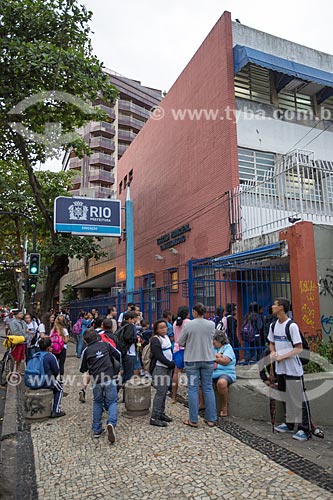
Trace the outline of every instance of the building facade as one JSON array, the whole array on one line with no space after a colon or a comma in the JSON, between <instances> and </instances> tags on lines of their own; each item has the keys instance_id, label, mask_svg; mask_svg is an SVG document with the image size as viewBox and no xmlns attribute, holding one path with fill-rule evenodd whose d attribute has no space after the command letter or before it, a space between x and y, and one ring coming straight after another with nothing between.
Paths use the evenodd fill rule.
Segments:
<instances>
[{"instance_id":1,"label":"building facade","mask_svg":"<svg viewBox=\"0 0 333 500\"><path fill-rule=\"evenodd\" d=\"M77 157L73 151L67 151L63 161L63 170L71 169L75 171L72 188L70 191L73 196L86 196L92 198L116 198L117 168L118 162L129 146L139 133L150 115L151 110L158 105L162 97L161 91L144 86L138 81L124 77L110 70L106 70L112 83L119 91L118 99L112 105L100 100L95 101L93 105L105 111L109 117L108 121L94 122L87 124L81 132L83 137L92 150L92 154L81 159ZM73 285L78 291L80 298L97 294L108 291L115 285L115 257L117 240L110 238L104 238L100 244L107 255L98 261L71 259L69 273L61 279L60 291L64 289L67 284ZM131 180L131 172L127 181Z\"/></svg>"},{"instance_id":2,"label":"building facade","mask_svg":"<svg viewBox=\"0 0 333 500\"><path fill-rule=\"evenodd\" d=\"M118 195L123 202L129 177L134 208L136 288L147 292L158 315L162 305L168 304L174 311L178 305L201 299L213 310L218 304L237 303L240 322L252 300L262 303L266 313L274 296L284 294L292 299L294 316L305 333L314 336L322 335L323 318L328 323L333 311L333 301L328 300L327 272L321 277L324 264L318 265L317 259L329 259L318 235L325 230L326 240L332 242L333 210L333 56L279 38L231 21L230 13L225 11L161 103L158 112L153 115L119 163L117 178ZM126 279L125 240L117 246L116 282L121 286ZM165 302L161 298L166 288L169 294Z\"/></svg>"}]
</instances>

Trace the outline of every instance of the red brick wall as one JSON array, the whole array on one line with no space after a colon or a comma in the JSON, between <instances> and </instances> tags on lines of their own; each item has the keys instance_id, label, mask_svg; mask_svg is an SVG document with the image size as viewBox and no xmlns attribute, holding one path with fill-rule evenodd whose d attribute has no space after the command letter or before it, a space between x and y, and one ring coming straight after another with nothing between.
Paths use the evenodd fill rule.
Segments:
<instances>
[{"instance_id":1,"label":"red brick wall","mask_svg":"<svg viewBox=\"0 0 333 500\"><path fill-rule=\"evenodd\" d=\"M321 338L321 329L319 296L314 237L313 224L310 222L299 222L280 234L280 239L286 239L288 244L291 286L292 292L292 304L293 316L304 335L317 338Z\"/></svg>"},{"instance_id":2,"label":"red brick wall","mask_svg":"<svg viewBox=\"0 0 333 500\"><path fill-rule=\"evenodd\" d=\"M205 257L224 253L229 249L230 241L229 216L229 203L227 195L221 196L238 184L237 140L235 120L227 120L223 115L226 108L235 110L231 17L225 12L181 74L161 104L165 115L161 120L150 119L120 161L118 167L118 184L133 169L133 181L131 185L131 193L134 205L135 249L135 272L136 276L184 264L188 259ZM171 255L169 250L161 251L156 242L157 238L189 222L192 230L186 234L187 241L177 246L178 255ZM175 120L171 110L180 109L219 109L218 119ZM125 278L125 245L123 241L118 247L117 260L117 281ZM156 261L155 254L161 254L166 260ZM125 201L124 191L119 197Z\"/></svg>"}]
</instances>

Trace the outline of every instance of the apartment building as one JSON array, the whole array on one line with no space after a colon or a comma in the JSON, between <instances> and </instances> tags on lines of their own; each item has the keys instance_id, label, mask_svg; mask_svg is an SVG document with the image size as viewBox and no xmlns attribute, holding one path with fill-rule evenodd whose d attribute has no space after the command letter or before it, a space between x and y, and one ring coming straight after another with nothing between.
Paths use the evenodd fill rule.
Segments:
<instances>
[{"instance_id":1,"label":"apartment building","mask_svg":"<svg viewBox=\"0 0 333 500\"><path fill-rule=\"evenodd\" d=\"M124 77L111 70L106 70L112 84L119 90L119 96L114 104L109 105L101 100L96 100L93 105L106 112L109 121L93 122L87 124L81 132L84 138L92 150L92 154L81 159L77 157L73 151L68 151L63 160L63 170L75 170L72 187L70 191L73 196L85 196L93 198L116 198L117 168L118 162L149 118L151 110L158 105L162 97L162 91L144 86L138 81ZM69 273L63 277L60 283L60 293L68 283L78 288L79 297L86 297L108 291L115 285L115 251L117 240L110 238L104 238L100 244L107 256L97 262L92 259L79 260L71 259ZM129 173L129 182L131 179L131 173Z\"/></svg>"}]
</instances>

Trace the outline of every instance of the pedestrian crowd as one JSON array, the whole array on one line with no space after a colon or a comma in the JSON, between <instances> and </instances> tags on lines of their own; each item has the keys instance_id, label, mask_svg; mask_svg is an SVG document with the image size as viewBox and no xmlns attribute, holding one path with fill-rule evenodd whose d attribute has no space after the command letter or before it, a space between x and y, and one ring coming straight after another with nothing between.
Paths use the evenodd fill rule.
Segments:
<instances>
[{"instance_id":1,"label":"pedestrian crowd","mask_svg":"<svg viewBox=\"0 0 333 500\"><path fill-rule=\"evenodd\" d=\"M300 357L303 348L302 339L298 326L288 316L290 305L286 298L278 298L273 303L269 320L263 317L262 308L256 303L251 303L242 325L241 334L242 346L237 334L236 304L227 304L225 316L222 307L217 308L215 316L209 319L205 318L207 311L201 302L194 305L191 320L189 308L185 305L178 308L176 316L167 310L152 326L143 317L139 307L133 303L127 303L127 309L118 316L116 307L110 305L104 317L94 308L88 312L82 311L73 325L70 321L68 311L64 310L57 314L53 311L48 312L39 320L34 312L24 315L19 311L9 323L8 333L21 339L11 348L16 371L21 371L21 360L28 359L25 377L26 385L32 388L46 387L52 389L54 394L52 417L64 416L61 405L67 346L71 334L76 343L76 354L80 361L80 372L85 375L78 401L85 403L88 383L92 384L93 396L93 416L92 429L94 437L99 437L107 430L109 442L114 443L121 389L123 403L125 399L126 382L134 376L150 378L156 391L149 423L157 427L165 427L173 421L165 412L166 398L169 390L172 404L176 402L179 379L182 373L186 374L188 391L189 417L182 423L193 428L198 428L199 410L205 411L204 423L209 427L215 427L219 417L228 417L228 387L236 381L236 365L242 348L245 361L260 360L265 350L265 337L269 345L268 364L275 366L275 380L268 376L264 381L285 394L285 423L275 426L276 432L292 432L297 422L297 429L293 437L299 440L308 440L312 433L319 436L312 421L304 385L302 364ZM215 398L215 390L220 397L221 407L218 415ZM107 425L105 430L102 424L103 411L107 411ZM32 375L37 373L42 376L37 387ZM262 376L264 367L259 363Z\"/></svg>"}]
</instances>

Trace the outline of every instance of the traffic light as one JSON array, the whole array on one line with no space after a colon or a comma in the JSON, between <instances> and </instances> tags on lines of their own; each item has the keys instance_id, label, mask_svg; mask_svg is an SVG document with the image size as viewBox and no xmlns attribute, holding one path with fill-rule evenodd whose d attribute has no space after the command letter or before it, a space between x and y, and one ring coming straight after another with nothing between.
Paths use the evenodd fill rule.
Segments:
<instances>
[{"instance_id":1,"label":"traffic light","mask_svg":"<svg viewBox=\"0 0 333 500\"><path fill-rule=\"evenodd\" d=\"M32 276L36 276L40 274L40 254L38 253L31 253L29 256L28 274Z\"/></svg>"},{"instance_id":2,"label":"traffic light","mask_svg":"<svg viewBox=\"0 0 333 500\"><path fill-rule=\"evenodd\" d=\"M31 293L35 293L37 286L37 278L30 278L29 281L29 292Z\"/></svg>"}]
</instances>

